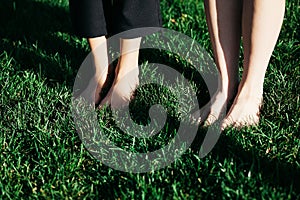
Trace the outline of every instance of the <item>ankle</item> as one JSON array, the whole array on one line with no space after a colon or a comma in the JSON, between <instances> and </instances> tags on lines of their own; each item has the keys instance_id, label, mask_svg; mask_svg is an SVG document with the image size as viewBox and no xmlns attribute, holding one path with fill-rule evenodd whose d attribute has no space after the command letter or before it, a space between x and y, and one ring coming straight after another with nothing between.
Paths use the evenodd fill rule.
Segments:
<instances>
[{"instance_id":1,"label":"ankle","mask_svg":"<svg viewBox=\"0 0 300 200\"><path fill-rule=\"evenodd\" d=\"M231 100L236 96L238 89L238 82L233 84L234 83L228 83L224 82L219 88L218 91L220 94L226 96L226 99L230 101Z\"/></svg>"},{"instance_id":2,"label":"ankle","mask_svg":"<svg viewBox=\"0 0 300 200\"><path fill-rule=\"evenodd\" d=\"M262 86L254 85L245 84L241 84L239 87L239 91L238 92L239 96L247 98L257 98L261 99L263 95L263 88Z\"/></svg>"}]
</instances>

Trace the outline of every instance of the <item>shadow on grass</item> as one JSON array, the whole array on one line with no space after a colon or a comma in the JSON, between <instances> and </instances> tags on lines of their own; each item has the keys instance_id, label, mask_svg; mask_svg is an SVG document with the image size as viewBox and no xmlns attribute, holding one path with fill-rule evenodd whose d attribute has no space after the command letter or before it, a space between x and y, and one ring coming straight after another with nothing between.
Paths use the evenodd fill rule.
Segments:
<instances>
[{"instance_id":1,"label":"shadow on grass","mask_svg":"<svg viewBox=\"0 0 300 200\"><path fill-rule=\"evenodd\" d=\"M56 6L52 6L47 3L37 2L30 0L16 0L12 1L0 0L0 49L7 52L12 57L20 64L21 70L31 69L37 73L41 73L49 82L67 82L69 86L73 84L74 72L80 65L86 54L82 49L76 48L75 43L69 41L77 39L75 37L66 35L71 34L72 30L71 23L68 10L64 8Z\"/></svg>"},{"instance_id":2,"label":"shadow on grass","mask_svg":"<svg viewBox=\"0 0 300 200\"><path fill-rule=\"evenodd\" d=\"M56 32L70 34L72 29L68 11L63 8L56 6L50 6L46 3L36 2L28 0L16 0L12 1L4 0L0 0L0 49L9 53L17 62L21 64L21 70L31 69L38 73L42 72L42 75L50 82L67 82L69 86L73 84L74 72L80 65L87 53L81 48L76 47L69 36L65 38L57 35ZM260 153L254 148L250 151L244 150L242 146L232 138L223 134L218 143L211 153L211 157L220 162L231 158L235 161L237 166L242 166L236 171L250 169L255 172L262 174L264 180L275 186L281 186L287 189L293 184L293 188L295 192L300 192L300 170L292 165L275 159L271 160L258 154ZM119 177L129 177L127 173L113 171L109 168L104 166L97 166L98 162L94 163L88 156L84 161L87 169L80 174L85 177L85 181L92 182L90 177L99 178L100 181L101 176L109 176L113 173ZM103 183L99 183L98 187L99 191L106 191L105 196L110 197L114 195L112 189L117 188L119 184L123 182L128 188L135 188L139 184L129 179L116 179L112 180L107 184ZM172 173L166 169L162 169L170 180L174 179L179 180L187 180L185 174L181 174L182 169L174 167ZM200 129L191 149L198 150L203 139L205 131ZM157 180L157 184L159 187L170 187L170 192L173 191L171 184L167 186L163 181ZM210 174L209 166L200 173L204 177ZM207 184L214 184L215 179L212 177ZM196 177L190 177L189 180L195 180L194 184L198 184ZM71 60L71 63L65 63L59 59L66 60ZM95 176L94 166L99 170ZM183 170L192 170L190 166ZM180 66L175 66L176 69L181 69ZM73 69L67 69L69 65ZM56 54L60 55L55 59ZM194 161L196 166L198 161ZM199 170L196 167L195 172ZM79 181L82 178L77 177Z\"/></svg>"}]
</instances>

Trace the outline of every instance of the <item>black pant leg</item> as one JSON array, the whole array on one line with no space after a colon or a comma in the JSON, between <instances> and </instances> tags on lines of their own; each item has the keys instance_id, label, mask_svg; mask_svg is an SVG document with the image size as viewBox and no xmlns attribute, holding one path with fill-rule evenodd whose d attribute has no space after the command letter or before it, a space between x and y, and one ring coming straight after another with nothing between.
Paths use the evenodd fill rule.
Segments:
<instances>
[{"instance_id":1,"label":"black pant leg","mask_svg":"<svg viewBox=\"0 0 300 200\"><path fill-rule=\"evenodd\" d=\"M111 27L112 32L109 34L115 34L132 29L136 28L149 27L161 27L162 23L160 9L160 0L113 0L113 16L109 23Z\"/></svg>"},{"instance_id":2,"label":"black pant leg","mask_svg":"<svg viewBox=\"0 0 300 200\"><path fill-rule=\"evenodd\" d=\"M71 16L73 27L77 35L84 37L90 38L100 36L107 35L108 32L106 28L106 22L103 3L102 0L69 0L69 4ZM110 1L108 0L103 0L106 1Z\"/></svg>"}]
</instances>

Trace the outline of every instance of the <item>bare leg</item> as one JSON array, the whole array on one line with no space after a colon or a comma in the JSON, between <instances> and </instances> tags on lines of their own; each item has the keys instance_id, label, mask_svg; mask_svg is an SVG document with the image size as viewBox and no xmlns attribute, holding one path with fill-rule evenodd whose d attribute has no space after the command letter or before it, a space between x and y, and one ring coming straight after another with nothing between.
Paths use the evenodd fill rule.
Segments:
<instances>
[{"instance_id":1,"label":"bare leg","mask_svg":"<svg viewBox=\"0 0 300 200\"><path fill-rule=\"evenodd\" d=\"M243 39L245 55L244 62L244 69L242 78L236 98L229 112L222 125L223 129L229 126L237 127L254 125L259 122L259 113L263 92L263 84L266 71L271 55L277 41L283 20L285 7L285 0L244 0L243 11Z\"/></svg>"},{"instance_id":2,"label":"bare leg","mask_svg":"<svg viewBox=\"0 0 300 200\"><path fill-rule=\"evenodd\" d=\"M94 102L96 105L100 103L100 98L101 100L100 93L102 88L106 80L108 71L108 63L107 48L106 39L105 35L100 37L92 38L88 38L88 40L92 53L91 51L93 58L93 64L95 68L95 73L91 80L90 79L88 87L83 91L84 92L80 95L83 97L88 101L90 102ZM96 91L94 90L96 87Z\"/></svg>"},{"instance_id":3,"label":"bare leg","mask_svg":"<svg viewBox=\"0 0 300 200\"><path fill-rule=\"evenodd\" d=\"M138 66L139 50L141 38L137 38L133 39L121 39L121 55L119 59L118 64L115 71L115 77L113 85L105 98L100 105L109 104L113 107L120 107L128 104L133 93L139 83L139 77L138 79L139 71Z\"/></svg>"},{"instance_id":4,"label":"bare leg","mask_svg":"<svg viewBox=\"0 0 300 200\"><path fill-rule=\"evenodd\" d=\"M210 104L207 104L200 112L200 122L203 122L206 118L206 124L211 124L216 120L227 105L235 96L238 84L238 63L241 32L241 17L242 5L241 0L228 0L224 1L214 0L205 0L205 6L207 22L213 47L213 50L218 69L219 69L221 78L217 91L211 99Z\"/></svg>"}]
</instances>

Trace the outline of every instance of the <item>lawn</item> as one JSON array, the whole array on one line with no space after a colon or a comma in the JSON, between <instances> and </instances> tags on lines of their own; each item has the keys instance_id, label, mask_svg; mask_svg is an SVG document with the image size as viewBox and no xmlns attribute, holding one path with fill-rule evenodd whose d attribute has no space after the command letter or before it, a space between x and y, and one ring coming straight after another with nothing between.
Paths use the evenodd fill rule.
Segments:
<instances>
[{"instance_id":1,"label":"lawn","mask_svg":"<svg viewBox=\"0 0 300 200\"><path fill-rule=\"evenodd\" d=\"M114 170L96 159L87 151L76 131L71 110L72 91L75 77L80 65L89 52L86 40L75 36L72 31L67 0L0 0L0 126L0 198L7 199L33 198L40 199L75 199L79 198L120 199L237 199L300 199L300 90L300 0L287 1L285 18L279 40L273 53L265 79L264 104L259 126L240 130L230 129L224 131L214 149L204 158L200 158L198 154L203 137L204 129L200 127L196 138L189 149L177 160L165 168L145 173L130 173ZM171 92L162 88L149 86L138 90L139 98L133 102L133 118L141 123L147 123L147 109L153 104L160 103L168 108L168 121L162 132L151 140L135 139L119 132L113 126L107 133L116 144L127 151L140 152L149 151L167 143L176 132L178 120L176 99ZM196 0L161 0L164 27L183 33L198 41L203 48L212 55L212 51L205 19L203 2ZM153 61L170 65L184 74L189 74L191 68L183 61L178 60L176 55L154 51L144 51L141 55L141 63ZM198 97L205 88L199 79L187 75L198 87ZM100 125L105 127L108 119L100 119ZM202 99L198 105L202 105L206 102ZM110 117L108 112L102 115Z\"/></svg>"}]
</instances>

